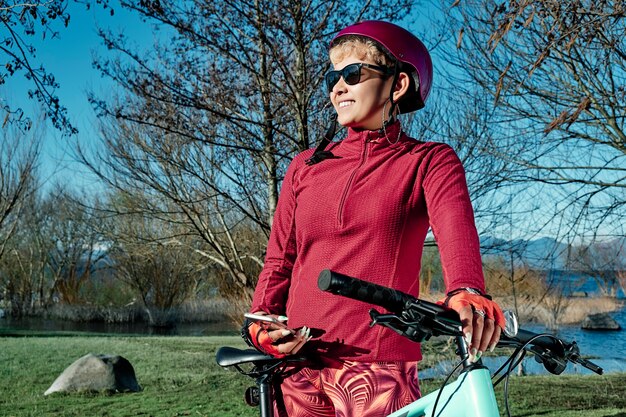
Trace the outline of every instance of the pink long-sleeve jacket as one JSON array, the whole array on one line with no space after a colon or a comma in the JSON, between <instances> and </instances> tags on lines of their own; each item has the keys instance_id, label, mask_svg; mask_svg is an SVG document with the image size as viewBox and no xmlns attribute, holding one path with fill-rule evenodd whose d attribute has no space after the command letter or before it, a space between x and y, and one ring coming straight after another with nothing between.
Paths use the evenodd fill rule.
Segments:
<instances>
[{"instance_id":1,"label":"pink long-sleeve jacket","mask_svg":"<svg viewBox=\"0 0 626 417\"><path fill-rule=\"evenodd\" d=\"M335 157L311 166L304 164L314 150L305 151L294 158L284 179L268 245L264 267L260 275L251 310L287 315L292 329L307 325L316 337L307 343L307 349L337 359L364 361L401 361L422 359L418 345L381 326L370 328L368 312L372 305L323 292L316 287L320 270L329 269L418 296L419 274L424 241L430 225L438 243L447 291L462 287L472 287L485 290L477 232L463 168L459 158L448 145L432 142L421 142L402 134L394 145L400 128L397 122L387 129L387 140L384 132L348 130L347 138L329 148Z\"/></svg>"}]
</instances>

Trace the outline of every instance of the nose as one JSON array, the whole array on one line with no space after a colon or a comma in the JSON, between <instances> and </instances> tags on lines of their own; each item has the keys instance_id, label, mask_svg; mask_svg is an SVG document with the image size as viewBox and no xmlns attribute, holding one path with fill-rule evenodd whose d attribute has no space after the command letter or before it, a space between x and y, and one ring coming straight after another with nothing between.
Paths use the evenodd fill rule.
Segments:
<instances>
[{"instance_id":1,"label":"nose","mask_svg":"<svg viewBox=\"0 0 626 417\"><path fill-rule=\"evenodd\" d=\"M331 93L337 94L341 94L345 92L347 88L347 85L344 80L342 75L333 87L331 91Z\"/></svg>"}]
</instances>

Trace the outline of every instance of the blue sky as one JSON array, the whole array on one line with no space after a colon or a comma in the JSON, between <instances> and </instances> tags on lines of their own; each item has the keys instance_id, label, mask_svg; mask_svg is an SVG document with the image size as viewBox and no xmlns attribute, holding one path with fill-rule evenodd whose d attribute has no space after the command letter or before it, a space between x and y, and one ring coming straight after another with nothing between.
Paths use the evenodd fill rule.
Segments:
<instances>
[{"instance_id":1,"label":"blue sky","mask_svg":"<svg viewBox=\"0 0 626 417\"><path fill-rule=\"evenodd\" d=\"M136 16L116 5L117 0L111 0L115 13L111 16L110 11L96 5L87 11L84 5L69 1L71 19L68 28L57 27L59 34L58 38L42 40L40 33L28 40L37 48L37 54L32 63L35 67L43 64L50 73L54 74L60 86L56 93L68 111L68 115L72 123L79 131L77 137L70 140L48 124L46 129L40 174L45 182L44 189L58 181L76 187L89 188L94 183L86 169L80 164L74 161L74 143L77 139L83 145L97 145L98 141L95 136L97 119L87 99L87 91L94 91L99 98L105 98L115 90L107 79L103 79L99 73L92 67L93 56L106 56L107 52L101 41L96 34L96 28L101 27L124 33L132 42L140 47L148 47L154 42L151 27ZM0 90L0 98L7 100L13 107L20 106L29 115L34 116L39 113L36 102L27 99L27 90L33 86L20 74L8 80ZM430 20L422 18L410 22L419 25L427 25ZM436 13L435 9L429 8L428 13Z\"/></svg>"},{"instance_id":2,"label":"blue sky","mask_svg":"<svg viewBox=\"0 0 626 417\"><path fill-rule=\"evenodd\" d=\"M45 188L56 181L69 182L80 187L92 184L85 169L74 160L74 143L77 139L83 144L92 144L96 141L94 137L96 117L87 99L87 93L92 90L104 98L109 90L110 82L102 77L92 66L93 54L103 56L106 50L96 32L97 27L109 28L115 31L121 31L136 43L149 45L153 41L149 25L139 20L136 16L124 11L113 0L114 15L97 4L87 11L85 5L69 1L70 19L69 27L64 28L57 21L54 26L58 31L58 37L43 39L40 32L33 37L25 37L28 42L37 48L37 52L31 63L35 67L39 67L42 63L48 72L54 74L59 86L56 92L67 112L71 122L79 131L77 137L71 139L63 136L48 123L46 123L40 171ZM3 99L10 103L11 107L21 107L27 115L34 119L41 113L37 101L27 99L27 91L34 86L20 74L10 78L0 90Z\"/></svg>"}]
</instances>

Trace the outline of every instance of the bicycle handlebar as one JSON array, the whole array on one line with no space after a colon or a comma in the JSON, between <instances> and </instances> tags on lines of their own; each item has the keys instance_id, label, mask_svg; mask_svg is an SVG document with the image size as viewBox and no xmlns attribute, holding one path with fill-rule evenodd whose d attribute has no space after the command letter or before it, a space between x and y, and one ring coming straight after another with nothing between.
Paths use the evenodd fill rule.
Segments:
<instances>
[{"instance_id":1,"label":"bicycle handlebar","mask_svg":"<svg viewBox=\"0 0 626 417\"><path fill-rule=\"evenodd\" d=\"M432 335L462 336L460 319L457 313L440 305L422 300L403 292L362 280L329 270L323 270L320 274L318 280L318 286L321 290L382 307L393 313L392 319L396 319L394 325L390 325L389 316L374 311L369 312L375 324L380 317L384 324L404 336L416 341L428 340ZM559 375L565 368L567 361L575 362L601 375L602 369L591 362L581 358L576 342L568 343L552 335L540 335L520 328L517 335L510 337L502 334L498 345L505 347L521 347L529 345L529 350L539 357L548 371Z\"/></svg>"},{"instance_id":2,"label":"bicycle handlebar","mask_svg":"<svg viewBox=\"0 0 626 417\"><path fill-rule=\"evenodd\" d=\"M419 316L419 325L412 329L407 329L402 326L398 328L390 325L386 326L412 340L419 342L427 340L433 335L444 335L455 336L462 335L459 317L457 313L440 305L419 299L403 292L362 280L329 270L323 270L318 277L318 287L324 291L383 307L394 314L410 321L415 320ZM390 318L375 311L370 313L375 323Z\"/></svg>"},{"instance_id":3,"label":"bicycle handlebar","mask_svg":"<svg viewBox=\"0 0 626 417\"><path fill-rule=\"evenodd\" d=\"M416 298L403 292L358 279L336 272L329 270L322 270L318 278L318 287L322 290L328 292L379 306L397 314L401 314L410 303L416 299Z\"/></svg>"}]
</instances>

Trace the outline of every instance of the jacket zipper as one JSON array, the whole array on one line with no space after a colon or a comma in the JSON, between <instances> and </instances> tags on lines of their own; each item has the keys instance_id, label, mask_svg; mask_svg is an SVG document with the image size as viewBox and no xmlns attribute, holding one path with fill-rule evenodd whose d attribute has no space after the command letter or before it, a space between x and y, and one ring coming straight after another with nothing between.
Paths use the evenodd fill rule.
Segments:
<instances>
[{"instance_id":1,"label":"jacket zipper","mask_svg":"<svg viewBox=\"0 0 626 417\"><path fill-rule=\"evenodd\" d=\"M358 169L363 166L366 160L367 154L368 149L369 139L366 139L364 143L360 161L359 163L352 172L349 178L343 191L338 210L338 223L340 227L343 227L343 213L345 202L347 198Z\"/></svg>"}]
</instances>

